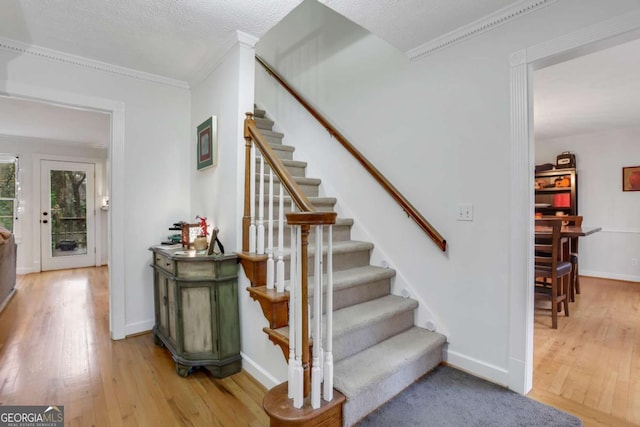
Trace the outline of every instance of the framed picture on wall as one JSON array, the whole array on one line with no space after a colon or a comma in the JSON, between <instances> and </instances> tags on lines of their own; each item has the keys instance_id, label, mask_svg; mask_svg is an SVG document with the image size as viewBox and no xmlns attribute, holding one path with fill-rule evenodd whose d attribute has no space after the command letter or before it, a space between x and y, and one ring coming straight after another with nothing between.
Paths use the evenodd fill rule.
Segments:
<instances>
[{"instance_id":1,"label":"framed picture on wall","mask_svg":"<svg viewBox=\"0 0 640 427\"><path fill-rule=\"evenodd\" d=\"M215 116L212 116L197 127L197 169L199 170L214 166L217 164L217 121Z\"/></svg>"},{"instance_id":2,"label":"framed picture on wall","mask_svg":"<svg viewBox=\"0 0 640 427\"><path fill-rule=\"evenodd\" d=\"M623 186L622 184L623 191L640 191L640 166L634 166L630 167L623 167L622 170Z\"/></svg>"}]
</instances>

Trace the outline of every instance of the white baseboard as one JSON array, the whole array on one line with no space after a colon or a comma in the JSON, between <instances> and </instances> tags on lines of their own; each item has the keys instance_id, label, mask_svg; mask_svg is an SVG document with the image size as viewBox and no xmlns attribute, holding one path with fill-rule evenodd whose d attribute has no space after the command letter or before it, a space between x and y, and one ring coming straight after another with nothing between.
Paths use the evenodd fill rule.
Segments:
<instances>
[{"instance_id":1,"label":"white baseboard","mask_svg":"<svg viewBox=\"0 0 640 427\"><path fill-rule=\"evenodd\" d=\"M601 272L581 269L579 274L582 276L587 276L601 278L616 280L628 281L635 282L640 282L640 276L629 275L621 274L606 272Z\"/></svg>"},{"instance_id":2,"label":"white baseboard","mask_svg":"<svg viewBox=\"0 0 640 427\"><path fill-rule=\"evenodd\" d=\"M156 321L152 320L148 320L125 325L125 335L127 336L146 332L151 331Z\"/></svg>"},{"instance_id":3,"label":"white baseboard","mask_svg":"<svg viewBox=\"0 0 640 427\"><path fill-rule=\"evenodd\" d=\"M447 364L478 377L485 379L489 381L506 387L509 383L509 374L507 370L487 363L445 348L444 353L444 360Z\"/></svg>"},{"instance_id":4,"label":"white baseboard","mask_svg":"<svg viewBox=\"0 0 640 427\"><path fill-rule=\"evenodd\" d=\"M29 268L21 267L22 268L17 268L16 273L18 275L22 275L34 273L39 272L39 271L33 268Z\"/></svg>"},{"instance_id":5,"label":"white baseboard","mask_svg":"<svg viewBox=\"0 0 640 427\"><path fill-rule=\"evenodd\" d=\"M245 353L241 352L242 360L242 366L244 370L252 376L266 388L270 389L282 383L270 374L257 363L246 355Z\"/></svg>"}]
</instances>

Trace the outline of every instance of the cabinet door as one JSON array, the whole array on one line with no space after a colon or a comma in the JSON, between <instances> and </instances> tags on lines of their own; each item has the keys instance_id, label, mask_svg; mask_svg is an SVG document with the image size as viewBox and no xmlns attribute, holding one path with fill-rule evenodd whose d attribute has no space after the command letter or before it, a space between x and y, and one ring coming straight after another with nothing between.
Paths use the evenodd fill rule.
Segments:
<instances>
[{"instance_id":1,"label":"cabinet door","mask_svg":"<svg viewBox=\"0 0 640 427\"><path fill-rule=\"evenodd\" d=\"M239 318L237 288L235 279L218 282L217 287L217 307L219 315L219 326L218 330L219 334L220 352L220 359L222 359L239 354L240 350L240 341Z\"/></svg>"},{"instance_id":2,"label":"cabinet door","mask_svg":"<svg viewBox=\"0 0 640 427\"><path fill-rule=\"evenodd\" d=\"M168 327L169 337L175 341L173 342L177 342L177 323L176 318L177 314L176 305L176 282L173 280L166 279L167 285L167 299L168 321Z\"/></svg>"},{"instance_id":3,"label":"cabinet door","mask_svg":"<svg viewBox=\"0 0 640 427\"><path fill-rule=\"evenodd\" d=\"M212 312L212 288L210 284L206 286L190 287L182 287L181 292L181 296L184 352L193 354L200 353L205 353L212 354L214 358L217 357L215 349L215 338L213 334L215 322L215 317Z\"/></svg>"},{"instance_id":4,"label":"cabinet door","mask_svg":"<svg viewBox=\"0 0 640 427\"><path fill-rule=\"evenodd\" d=\"M161 274L155 272L157 284L157 297L158 311L156 315L156 319L158 327L165 333L169 332L168 331L168 322L167 291L167 278Z\"/></svg>"}]
</instances>

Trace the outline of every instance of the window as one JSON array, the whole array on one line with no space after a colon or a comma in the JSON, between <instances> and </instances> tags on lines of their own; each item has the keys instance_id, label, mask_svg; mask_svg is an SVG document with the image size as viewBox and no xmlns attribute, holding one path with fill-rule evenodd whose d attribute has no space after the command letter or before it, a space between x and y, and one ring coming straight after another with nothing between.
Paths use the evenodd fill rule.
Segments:
<instances>
[{"instance_id":1,"label":"window","mask_svg":"<svg viewBox=\"0 0 640 427\"><path fill-rule=\"evenodd\" d=\"M14 222L16 218L18 201L17 196L17 183L18 157L4 157L0 156L0 226L14 232Z\"/></svg>"}]
</instances>

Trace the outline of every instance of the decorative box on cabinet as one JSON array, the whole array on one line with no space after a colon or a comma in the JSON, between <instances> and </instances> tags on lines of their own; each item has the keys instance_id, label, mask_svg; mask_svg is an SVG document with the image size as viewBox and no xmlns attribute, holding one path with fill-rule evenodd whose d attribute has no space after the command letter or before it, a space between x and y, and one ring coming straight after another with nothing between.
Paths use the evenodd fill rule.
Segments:
<instances>
[{"instance_id":1,"label":"decorative box on cabinet","mask_svg":"<svg viewBox=\"0 0 640 427\"><path fill-rule=\"evenodd\" d=\"M535 173L536 188L535 189L535 212L544 215L553 215L557 212L562 212L567 215L578 215L578 182L576 169L558 169ZM559 186L555 185L557 180Z\"/></svg>"},{"instance_id":2,"label":"decorative box on cabinet","mask_svg":"<svg viewBox=\"0 0 640 427\"><path fill-rule=\"evenodd\" d=\"M241 368L239 318L237 287L237 255L210 256L197 254L194 250L170 249L157 246L149 248L153 253L152 267L154 271L154 296L155 310L154 343L168 348L176 364L176 372L182 376L187 376L193 367L205 367L214 377L221 378L239 372Z\"/></svg>"}]
</instances>

